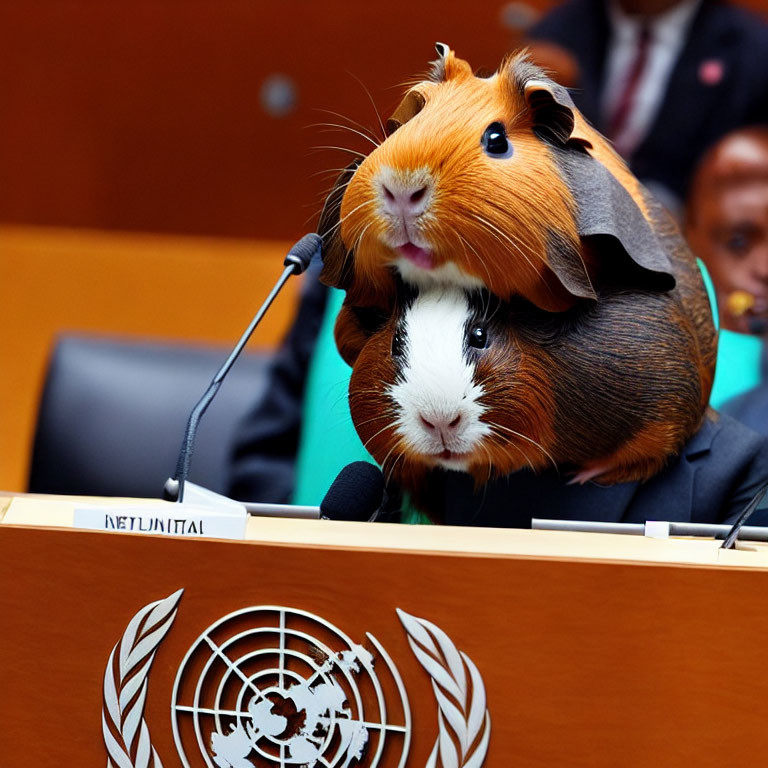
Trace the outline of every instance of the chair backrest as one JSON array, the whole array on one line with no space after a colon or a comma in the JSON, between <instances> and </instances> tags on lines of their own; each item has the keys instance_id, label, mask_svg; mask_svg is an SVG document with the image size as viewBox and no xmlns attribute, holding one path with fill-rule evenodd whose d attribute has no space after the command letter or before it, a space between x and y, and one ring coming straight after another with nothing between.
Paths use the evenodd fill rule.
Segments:
<instances>
[{"instance_id":1,"label":"chair backrest","mask_svg":"<svg viewBox=\"0 0 768 768\"><path fill-rule=\"evenodd\" d=\"M189 413L226 357L226 349L98 337L66 336L59 338L50 360L38 420L28 487L30 492L141 497L160 497L166 478L173 474ZM235 427L263 393L270 355L262 353L243 353L200 423L189 479L218 492L226 492L231 443Z\"/></svg>"}]
</instances>

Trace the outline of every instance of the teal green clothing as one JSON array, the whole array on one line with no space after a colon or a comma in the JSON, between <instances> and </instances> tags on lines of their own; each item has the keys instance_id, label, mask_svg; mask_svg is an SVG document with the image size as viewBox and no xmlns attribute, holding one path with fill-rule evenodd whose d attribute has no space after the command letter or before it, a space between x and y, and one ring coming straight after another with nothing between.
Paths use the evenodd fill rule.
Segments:
<instances>
[{"instance_id":1,"label":"teal green clothing","mask_svg":"<svg viewBox=\"0 0 768 768\"><path fill-rule=\"evenodd\" d=\"M303 407L302 431L298 454L294 504L318 505L328 488L342 468L353 461L363 460L375 463L359 439L351 420L347 395L351 369L341 358L336 348L333 332L335 321L345 294L337 289L329 289L328 302L309 370ZM762 341L757 337L720 330L718 359L713 390L710 402L716 408L728 399L749 389L759 383ZM403 515L406 522L427 522L426 518L414 509ZM701 264L704 279L714 308L714 293L709 276Z\"/></svg>"},{"instance_id":2,"label":"teal green clothing","mask_svg":"<svg viewBox=\"0 0 768 768\"><path fill-rule=\"evenodd\" d=\"M729 399L745 392L761 382L761 358L763 351L763 342L761 337L733 332L722 328L719 333L717 362L713 387L709 403L717 410Z\"/></svg>"},{"instance_id":3,"label":"teal green clothing","mask_svg":"<svg viewBox=\"0 0 768 768\"><path fill-rule=\"evenodd\" d=\"M763 347L762 339L758 336L737 333L719 328L719 314L714 286L704 263L699 258L698 262L709 297L715 325L719 330L717 362L713 387L710 397L710 405L716 409L729 399L743 393L760 383L761 375L761 358Z\"/></svg>"},{"instance_id":4,"label":"teal green clothing","mask_svg":"<svg viewBox=\"0 0 768 768\"><path fill-rule=\"evenodd\" d=\"M343 302L344 292L337 289L329 289L328 301L308 374L303 407L302 430L297 459L294 503L304 505L318 505L341 468L354 461L363 460L376 463L362 444L352 423L347 396L351 369L338 354L333 335L335 320Z\"/></svg>"}]
</instances>

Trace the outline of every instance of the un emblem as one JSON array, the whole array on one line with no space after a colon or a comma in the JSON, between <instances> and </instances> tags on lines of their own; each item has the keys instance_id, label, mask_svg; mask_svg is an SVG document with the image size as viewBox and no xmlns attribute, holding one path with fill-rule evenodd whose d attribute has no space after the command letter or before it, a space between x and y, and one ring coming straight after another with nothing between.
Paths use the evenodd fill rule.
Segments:
<instances>
[{"instance_id":1,"label":"un emblem","mask_svg":"<svg viewBox=\"0 0 768 768\"><path fill-rule=\"evenodd\" d=\"M225 616L204 630L187 651L178 668L172 693L171 718L175 745L183 768L352 768L404 768L407 764L413 723L406 689L398 669L381 643L369 632L357 642L327 620L307 611L278 606L251 606ZM481 768L491 735L482 677L471 660L434 624L397 610L415 656L429 674L438 706L438 734L426 768ZM107 768L151 768L163 765L151 742L143 712L150 668L156 650L174 620L182 591L146 606L135 615L109 658L104 680L103 732L109 758Z\"/></svg>"},{"instance_id":2,"label":"un emblem","mask_svg":"<svg viewBox=\"0 0 768 768\"><path fill-rule=\"evenodd\" d=\"M185 767L190 765L186 755L191 743L218 768L250 768L254 765L286 767L296 765L344 767L362 758L364 752L373 754L372 766L376 765L387 741L398 743L399 752L407 751L410 717L407 697L398 672L379 642L369 633L367 646L357 644L334 625L308 612L273 606L247 608L224 617L202 633L189 650L179 668L173 693L172 720L177 749ZM400 694L397 709L400 720L394 720L388 712L377 667L392 677Z\"/></svg>"}]
</instances>

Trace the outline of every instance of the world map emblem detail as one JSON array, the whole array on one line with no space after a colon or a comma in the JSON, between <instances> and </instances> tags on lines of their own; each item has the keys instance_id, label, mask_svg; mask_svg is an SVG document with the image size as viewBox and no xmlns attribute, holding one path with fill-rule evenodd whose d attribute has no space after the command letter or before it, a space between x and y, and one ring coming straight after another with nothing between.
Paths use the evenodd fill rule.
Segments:
<instances>
[{"instance_id":1,"label":"world map emblem detail","mask_svg":"<svg viewBox=\"0 0 768 768\"><path fill-rule=\"evenodd\" d=\"M309 612L275 606L259 606L240 610L219 620L199 636L180 665L172 697L172 722L176 746L185 768L194 768L189 755L193 741L208 768L252 768L256 766L319 766L345 768L369 756L365 763L377 767L386 746L406 756L410 740L410 712L407 695L398 671L377 639L367 633L365 646L357 643L329 622ZM397 691L394 703L390 694L385 700L385 689Z\"/></svg>"},{"instance_id":2,"label":"world map emblem detail","mask_svg":"<svg viewBox=\"0 0 768 768\"><path fill-rule=\"evenodd\" d=\"M383 645L369 632L357 642L324 618L307 611L280 606L264 605L245 608L222 617L200 634L187 651L178 668L171 698L172 732L178 755L184 768L293 768L405 768L408 764L413 721L405 686L398 670ZM482 676L470 658L436 625L396 609L414 655L430 678L437 705L438 734L424 768L482 768L489 745L491 726ZM155 652L172 625L183 589L138 610L111 654L105 672L102 724L109 768L162 768L160 757L153 746L143 717L149 674Z\"/></svg>"}]
</instances>

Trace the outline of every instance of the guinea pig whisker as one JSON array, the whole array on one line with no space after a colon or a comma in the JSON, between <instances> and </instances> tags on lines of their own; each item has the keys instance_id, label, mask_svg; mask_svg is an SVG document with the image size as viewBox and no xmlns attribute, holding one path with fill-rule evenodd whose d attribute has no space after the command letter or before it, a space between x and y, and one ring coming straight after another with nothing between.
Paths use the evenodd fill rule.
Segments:
<instances>
[{"instance_id":1,"label":"guinea pig whisker","mask_svg":"<svg viewBox=\"0 0 768 768\"><path fill-rule=\"evenodd\" d=\"M479 444L487 459L487 470L486 485L490 480L492 475L493 467L493 462L491 453L487 446L481 441Z\"/></svg>"},{"instance_id":2,"label":"guinea pig whisker","mask_svg":"<svg viewBox=\"0 0 768 768\"><path fill-rule=\"evenodd\" d=\"M303 222L303 226L307 226L308 223L312 220L317 220L322 213L326 206L326 201L317 201L321 203L318 209L317 207ZM323 172L319 172L318 174L312 174L314 175L318 175Z\"/></svg>"},{"instance_id":3,"label":"guinea pig whisker","mask_svg":"<svg viewBox=\"0 0 768 768\"><path fill-rule=\"evenodd\" d=\"M373 222L371 221L365 226L356 239L355 244L353 250L357 250L359 248L366 233L371 226Z\"/></svg>"},{"instance_id":4,"label":"guinea pig whisker","mask_svg":"<svg viewBox=\"0 0 768 768\"><path fill-rule=\"evenodd\" d=\"M383 136L386 137L387 133L379 112L368 88L360 78L350 72L349 74L360 84L367 96L375 112Z\"/></svg>"},{"instance_id":5,"label":"guinea pig whisker","mask_svg":"<svg viewBox=\"0 0 768 768\"><path fill-rule=\"evenodd\" d=\"M397 415L393 413L387 413L383 414L380 414L376 416L369 419L363 421L359 421L355 423L356 428L359 428L368 424L376 421L380 421L383 419L387 419L389 424L390 422L391 424L390 417Z\"/></svg>"},{"instance_id":6,"label":"guinea pig whisker","mask_svg":"<svg viewBox=\"0 0 768 768\"><path fill-rule=\"evenodd\" d=\"M359 122L341 113L332 110L321 108L316 108L318 112L322 112L345 120L352 125L355 126L368 134L374 139L378 140L378 138L373 130Z\"/></svg>"},{"instance_id":7,"label":"guinea pig whisker","mask_svg":"<svg viewBox=\"0 0 768 768\"><path fill-rule=\"evenodd\" d=\"M492 285L493 282L490 271L485 260L473 246L464 238L460 235L458 235L460 241L464 247L466 254L466 247L469 247L471 251L475 254L479 262L483 268L488 279L487 285Z\"/></svg>"},{"instance_id":8,"label":"guinea pig whisker","mask_svg":"<svg viewBox=\"0 0 768 768\"><path fill-rule=\"evenodd\" d=\"M466 257L468 248L474 253L485 272L488 278L488 286L493 283L490 272L484 259L478 252L458 231L451 227L448 227L451 232L456 236L463 249Z\"/></svg>"},{"instance_id":9,"label":"guinea pig whisker","mask_svg":"<svg viewBox=\"0 0 768 768\"><path fill-rule=\"evenodd\" d=\"M405 457L405 453L401 453L397 455L386 475L385 480L385 485L389 485L391 483L394 472L398 462L402 461L404 462ZM393 448L393 449L397 447L397 442ZM382 467L384 466L382 463Z\"/></svg>"},{"instance_id":10,"label":"guinea pig whisker","mask_svg":"<svg viewBox=\"0 0 768 768\"><path fill-rule=\"evenodd\" d=\"M501 430L518 437L530 443L545 455L556 469L558 468L556 462L549 452L539 443L535 440L505 425L502 425L496 422L488 422L492 430ZM499 436L503 437L504 435L499 431Z\"/></svg>"},{"instance_id":11,"label":"guinea pig whisker","mask_svg":"<svg viewBox=\"0 0 768 768\"><path fill-rule=\"evenodd\" d=\"M361 137L372 144L376 149L382 144L364 133L354 128L340 124L330 123L316 123L306 127L326 129L318 132L330 132L333 130L345 130Z\"/></svg>"},{"instance_id":12,"label":"guinea pig whisker","mask_svg":"<svg viewBox=\"0 0 768 768\"><path fill-rule=\"evenodd\" d=\"M496 231L505 236L506 238L515 243L517 247L521 247L525 245L525 241L521 237L517 236L514 230L508 231L499 230L497 227ZM490 199L485 201L488 206L494 209L505 219L509 220L509 211L508 211Z\"/></svg>"},{"instance_id":13,"label":"guinea pig whisker","mask_svg":"<svg viewBox=\"0 0 768 768\"><path fill-rule=\"evenodd\" d=\"M514 231L503 232L503 233L507 239L516 243L519 249L523 249L526 244L525 240L515 234ZM491 207L496 209L502 216L507 217L509 212L492 200L487 200L487 204ZM539 256L542 262L547 263L543 256Z\"/></svg>"},{"instance_id":14,"label":"guinea pig whisker","mask_svg":"<svg viewBox=\"0 0 768 768\"><path fill-rule=\"evenodd\" d=\"M340 173L346 170L345 166L338 168L331 168L315 172L309 175L309 178L313 178L318 176L329 175L333 173L336 174ZM323 200L327 198L327 194L323 196ZM340 187L341 188L346 187L346 184Z\"/></svg>"},{"instance_id":15,"label":"guinea pig whisker","mask_svg":"<svg viewBox=\"0 0 768 768\"><path fill-rule=\"evenodd\" d=\"M392 475L397 464L404 454L400 453L395 458L385 477L385 484L387 485L390 483ZM399 444L399 440L394 440L391 447L387 453L381 464L382 469L386 469L386 465L394 451L396 450Z\"/></svg>"},{"instance_id":16,"label":"guinea pig whisker","mask_svg":"<svg viewBox=\"0 0 768 768\"><path fill-rule=\"evenodd\" d=\"M512 248L520 254L535 272L537 272L537 268L521 247L510 238L507 234L500 230L491 223L479 215L475 214L475 218L482 224L491 235L495 237L500 244L504 245L505 242L512 246Z\"/></svg>"},{"instance_id":17,"label":"guinea pig whisker","mask_svg":"<svg viewBox=\"0 0 768 768\"><path fill-rule=\"evenodd\" d=\"M357 157L364 157L364 155L358 150L346 147L342 147L333 145L317 145L309 148L314 151L325 150L333 150L345 152L355 155Z\"/></svg>"},{"instance_id":18,"label":"guinea pig whisker","mask_svg":"<svg viewBox=\"0 0 768 768\"><path fill-rule=\"evenodd\" d=\"M479 290L476 292L480 295L482 303L482 314L481 319L483 323L490 323L501 308L501 304L498 300L494 302L492 295L486 290Z\"/></svg>"},{"instance_id":19,"label":"guinea pig whisker","mask_svg":"<svg viewBox=\"0 0 768 768\"><path fill-rule=\"evenodd\" d=\"M520 455L531 470L535 471L534 465L526 451L519 445L512 443L508 443L506 447L516 451Z\"/></svg>"},{"instance_id":20,"label":"guinea pig whisker","mask_svg":"<svg viewBox=\"0 0 768 768\"><path fill-rule=\"evenodd\" d=\"M377 437L388 429L392 428L392 423L388 420L386 425L375 433L364 442L363 445L366 450L368 450L368 445Z\"/></svg>"},{"instance_id":21,"label":"guinea pig whisker","mask_svg":"<svg viewBox=\"0 0 768 768\"><path fill-rule=\"evenodd\" d=\"M375 204L375 200L369 200L360 204L350 211L324 233L325 236L329 235L337 228L341 226L344 221L352 215L362 208L366 206Z\"/></svg>"}]
</instances>

